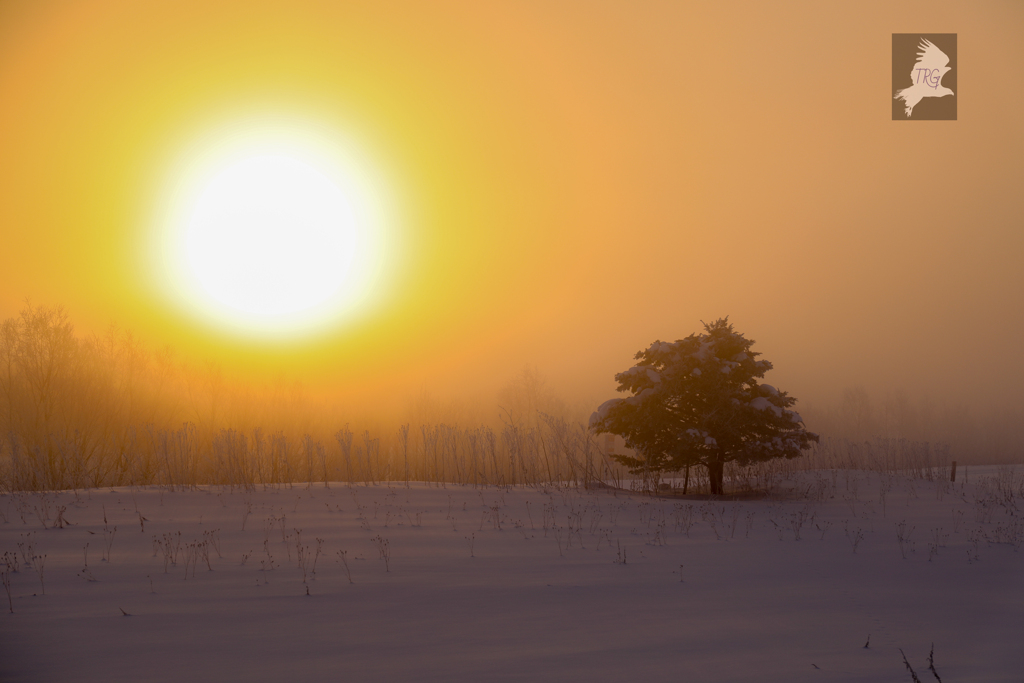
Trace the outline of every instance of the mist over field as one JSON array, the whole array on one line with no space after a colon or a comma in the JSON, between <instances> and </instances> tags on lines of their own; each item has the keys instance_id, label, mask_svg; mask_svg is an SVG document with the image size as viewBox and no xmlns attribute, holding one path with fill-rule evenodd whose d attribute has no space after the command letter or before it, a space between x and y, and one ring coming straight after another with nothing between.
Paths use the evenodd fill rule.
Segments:
<instances>
[{"instance_id":1,"label":"mist over field","mask_svg":"<svg viewBox=\"0 0 1024 683\"><path fill-rule=\"evenodd\" d=\"M531 483L557 481L621 480L628 472L614 456L629 452L622 441L588 428L598 398L564 397L534 368L526 367L492 395L448 398L428 392L382 404L311 395L298 383L245 381L212 364L198 367L184 363L170 350L150 351L128 332L112 329L103 336L77 334L69 315L59 308L29 307L0 326L0 414L3 420L2 481L7 490L59 489L134 484L274 483L317 480L377 481L420 480L484 484ZM794 466L823 467L837 453L855 452L851 461L915 453L916 466L1020 462L1021 425L1009 414L980 415L969 407L914 403L900 393L875 403L863 388L846 389L840 402L822 409L797 403L806 424L822 437Z\"/></svg>"},{"instance_id":2,"label":"mist over field","mask_svg":"<svg viewBox=\"0 0 1024 683\"><path fill-rule=\"evenodd\" d=\"M304 672L310 680L749 680L754 673L776 680L1018 680L1024 448L1024 228L1023 4L1016 2L700 3L682 2L265 2L6 0L0 3L0 593L0 680L179 680L201 671L222 680L278 680Z\"/></svg>"},{"instance_id":3,"label":"mist over field","mask_svg":"<svg viewBox=\"0 0 1024 683\"><path fill-rule=\"evenodd\" d=\"M1020 208L1015 190L1023 179L1019 89L1001 87L1024 60L1013 31L1023 17L1014 2L975 5L873 4L826 8L795 3L771 8L653 4L642 12L626 5L561 2L542 6L408 7L263 8L241 24L228 4L197 19L189 8L161 4L129 10L103 1L74 5L12 2L0 9L0 97L0 149L5 157L0 207L7 261L0 277L0 318L16 317L28 296L37 305L66 307L78 335L103 335L113 321L153 353L170 346L177 364L221 367L226 385L300 384L328 412L345 405L382 421L429 396L440 406L461 405L460 424L495 420L495 395L526 368L535 368L550 392L584 415L614 393L614 377L651 341L680 339L724 315L776 366L767 379L792 393L819 431L851 436L859 431L918 440L971 442L997 460L1019 448L1022 301ZM392 217L394 256L376 277L381 294L358 319L336 323L311 336L271 341L221 328L163 290L149 255L167 189L210 135L261 111L342 131L375 172L378 199ZM964 93L956 122L888 121L889 34L912 29L923 11L938 29L959 32Z\"/></svg>"}]
</instances>

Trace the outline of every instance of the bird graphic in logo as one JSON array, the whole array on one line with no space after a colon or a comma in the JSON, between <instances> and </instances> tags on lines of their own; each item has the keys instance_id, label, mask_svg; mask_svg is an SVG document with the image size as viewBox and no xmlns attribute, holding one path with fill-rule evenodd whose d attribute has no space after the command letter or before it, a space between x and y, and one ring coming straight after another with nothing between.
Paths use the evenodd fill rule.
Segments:
<instances>
[{"instance_id":1,"label":"bird graphic in logo","mask_svg":"<svg viewBox=\"0 0 1024 683\"><path fill-rule=\"evenodd\" d=\"M908 88L898 90L893 99L905 101L905 112L908 118L912 115L913 109L924 97L942 97L955 94L952 90L941 85L942 77L952 69L948 66L949 57L933 43L926 39L922 38L919 44L918 58L911 73L911 80L913 84Z\"/></svg>"}]
</instances>

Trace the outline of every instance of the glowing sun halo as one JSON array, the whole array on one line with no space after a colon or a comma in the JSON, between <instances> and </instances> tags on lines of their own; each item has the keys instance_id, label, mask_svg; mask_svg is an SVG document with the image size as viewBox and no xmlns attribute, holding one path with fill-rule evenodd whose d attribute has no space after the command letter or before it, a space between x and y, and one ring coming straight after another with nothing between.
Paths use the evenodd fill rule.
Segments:
<instances>
[{"instance_id":1,"label":"glowing sun halo","mask_svg":"<svg viewBox=\"0 0 1024 683\"><path fill-rule=\"evenodd\" d=\"M386 256L387 231L368 179L367 169L327 142L296 134L253 130L213 145L186 165L157 251L166 286L178 301L216 325L251 335L279 337L296 336L352 316L374 297Z\"/></svg>"}]
</instances>

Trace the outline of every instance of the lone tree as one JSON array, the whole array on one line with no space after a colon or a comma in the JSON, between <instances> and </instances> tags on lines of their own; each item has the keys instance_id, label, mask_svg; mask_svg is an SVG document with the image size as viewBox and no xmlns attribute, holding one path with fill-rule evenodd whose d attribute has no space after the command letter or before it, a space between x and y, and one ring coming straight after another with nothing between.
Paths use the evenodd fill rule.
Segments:
<instances>
[{"instance_id":1,"label":"lone tree","mask_svg":"<svg viewBox=\"0 0 1024 683\"><path fill-rule=\"evenodd\" d=\"M773 367L769 361L756 359L760 354L750 350L754 342L736 332L726 318L705 325L705 332L672 343L655 341L649 348L636 354L637 364L616 376L619 392L631 391L633 396L605 401L589 419L592 432L620 435L637 456L613 455L633 473L675 471L698 464L707 468L712 494L722 494L724 463L734 461L744 465L776 458L795 458L819 436L806 430L799 414L789 409L797 400L770 385L757 382Z\"/></svg>"}]
</instances>

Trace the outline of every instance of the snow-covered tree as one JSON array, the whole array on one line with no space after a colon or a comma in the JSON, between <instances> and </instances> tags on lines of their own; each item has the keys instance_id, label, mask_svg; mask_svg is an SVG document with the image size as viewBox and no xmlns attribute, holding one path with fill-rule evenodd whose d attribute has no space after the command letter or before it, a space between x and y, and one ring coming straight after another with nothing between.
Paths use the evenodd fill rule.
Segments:
<instances>
[{"instance_id":1,"label":"snow-covered tree","mask_svg":"<svg viewBox=\"0 0 1024 683\"><path fill-rule=\"evenodd\" d=\"M707 468L712 494L723 493L723 469L726 462L745 464L777 458L795 458L819 436L807 431L799 414L790 409L797 400L768 384L758 383L773 364L756 358L761 354L751 351L753 342L734 330L727 317L705 325L705 332L672 343L656 341L634 357L640 362L615 377L620 392L632 392L632 397L608 400L590 417L591 431L621 435L637 456L612 456L633 472L674 471L697 464Z\"/></svg>"}]
</instances>

